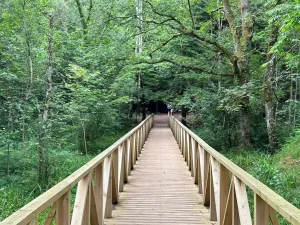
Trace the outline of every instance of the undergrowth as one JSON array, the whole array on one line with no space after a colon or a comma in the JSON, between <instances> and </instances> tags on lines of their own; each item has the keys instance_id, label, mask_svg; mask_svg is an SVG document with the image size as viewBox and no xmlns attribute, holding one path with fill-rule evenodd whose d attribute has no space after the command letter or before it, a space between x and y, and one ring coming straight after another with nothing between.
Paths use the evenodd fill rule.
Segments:
<instances>
[{"instance_id":1,"label":"undergrowth","mask_svg":"<svg viewBox=\"0 0 300 225\"><path fill-rule=\"evenodd\" d=\"M38 180L38 159L36 144L28 144L28 149L22 150L12 148L10 152L10 174L7 176L7 155L3 149L0 149L0 221L1 221L50 188L62 180L82 166L96 155L111 145L129 131L124 129L113 134L100 137L95 141L95 147L99 150L93 154L86 155L78 150L76 151L72 148L69 150L60 146L54 146L49 150L50 172L50 177L48 186L44 187L39 185ZM72 188L72 195L76 192Z\"/></svg>"},{"instance_id":2,"label":"undergrowth","mask_svg":"<svg viewBox=\"0 0 300 225\"><path fill-rule=\"evenodd\" d=\"M294 145L294 140L293 142L288 142L279 153L275 155L271 155L252 150L253 151L231 151L223 152L223 154L243 169L266 185L296 207L300 209L300 175L299 164L295 167L291 164L284 163L288 158L290 163L291 155L294 155L294 151L299 151L300 145ZM248 195L251 211L253 211L253 192L248 190ZM279 216L280 224L290 224L286 220Z\"/></svg>"}]
</instances>

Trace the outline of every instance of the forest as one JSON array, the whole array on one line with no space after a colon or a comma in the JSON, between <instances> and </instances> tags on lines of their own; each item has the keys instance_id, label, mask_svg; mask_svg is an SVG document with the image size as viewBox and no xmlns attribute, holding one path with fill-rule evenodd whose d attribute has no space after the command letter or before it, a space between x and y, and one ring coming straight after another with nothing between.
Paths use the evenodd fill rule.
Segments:
<instances>
[{"instance_id":1,"label":"forest","mask_svg":"<svg viewBox=\"0 0 300 225\"><path fill-rule=\"evenodd\" d=\"M94 156L105 149L149 114L150 104L157 103L164 104L171 103L183 122L209 144L268 185L296 206L300 208L300 131L300 0L120 0L0 0L0 221L25 204L70 174Z\"/></svg>"}]
</instances>

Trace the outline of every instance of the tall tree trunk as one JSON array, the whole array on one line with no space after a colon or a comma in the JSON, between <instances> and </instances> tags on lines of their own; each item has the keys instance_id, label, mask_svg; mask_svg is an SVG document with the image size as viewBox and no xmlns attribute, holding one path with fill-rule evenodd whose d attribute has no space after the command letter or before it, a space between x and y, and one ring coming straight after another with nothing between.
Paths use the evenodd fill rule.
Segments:
<instances>
[{"instance_id":1,"label":"tall tree trunk","mask_svg":"<svg viewBox=\"0 0 300 225\"><path fill-rule=\"evenodd\" d=\"M272 48L276 42L279 34L279 30L278 26L274 25L271 25L271 29L269 39L266 56L267 56L266 61L267 59L267 65L264 78L264 85L263 94L265 109L266 124L268 136L270 150L274 153L279 146L276 123L276 118L275 114L276 110L274 99L274 93L272 85L272 80L273 82L275 75L276 77L276 61L275 57L271 51ZM281 4L281 0L277 0L277 4Z\"/></svg>"},{"instance_id":2,"label":"tall tree trunk","mask_svg":"<svg viewBox=\"0 0 300 225\"><path fill-rule=\"evenodd\" d=\"M253 28L253 21L252 17L249 12L250 8L249 0L240 0L241 29L243 29L239 33L236 23L234 15L232 11L231 6L229 0L222 0L225 15L230 27L234 45L236 61L233 64L233 70L236 74L239 80L240 86L244 86L246 88L250 78L249 61L250 57L248 55L248 48L251 41L252 34ZM240 135L241 147L249 147L251 144L250 125L249 104L250 102L248 90L246 90L246 94L241 97L242 106L240 112Z\"/></svg>"},{"instance_id":3,"label":"tall tree trunk","mask_svg":"<svg viewBox=\"0 0 300 225\"><path fill-rule=\"evenodd\" d=\"M237 66L238 64L239 72L239 85L246 89L244 92L245 93L244 95L240 97L240 103L241 107L240 112L240 117L239 121L240 127L240 143L241 147L249 148L247 147L251 146L251 137L250 133L251 128L250 123L250 117L249 106L250 102L249 95L249 91L247 86L249 81L249 61L246 57L244 53L242 52L238 59Z\"/></svg>"},{"instance_id":4,"label":"tall tree trunk","mask_svg":"<svg viewBox=\"0 0 300 225\"><path fill-rule=\"evenodd\" d=\"M84 120L80 118L81 126L82 124L83 137L85 150L86 156L88 153L87 148L86 133L86 129L85 125Z\"/></svg>"},{"instance_id":5,"label":"tall tree trunk","mask_svg":"<svg viewBox=\"0 0 300 225\"><path fill-rule=\"evenodd\" d=\"M270 150L275 151L278 147L278 139L276 131L275 109L272 84L272 79L274 76L275 70L275 66L276 66L274 57L272 53L270 53L271 46L270 42L269 44L267 56L268 65L267 66L264 79L264 85L263 94L265 107L265 111L267 130L269 142Z\"/></svg>"},{"instance_id":6,"label":"tall tree trunk","mask_svg":"<svg viewBox=\"0 0 300 225\"><path fill-rule=\"evenodd\" d=\"M9 107L8 121L7 126L7 176L11 175L10 174L10 160L11 162L10 155L11 139L10 135L11 137L12 127L12 105L10 102Z\"/></svg>"},{"instance_id":7,"label":"tall tree trunk","mask_svg":"<svg viewBox=\"0 0 300 225\"><path fill-rule=\"evenodd\" d=\"M32 44L30 34L28 28L28 26L24 17L23 18L23 27L25 36L25 40L27 49L27 59L28 75L29 77L27 85L25 92L25 95L23 107L23 111L21 128L22 142L22 147L24 150L24 146L26 137L26 126L27 108L30 95L33 84L33 63L32 48ZM26 11L27 2L25 1L24 0L22 7L24 15L25 15Z\"/></svg>"},{"instance_id":8,"label":"tall tree trunk","mask_svg":"<svg viewBox=\"0 0 300 225\"><path fill-rule=\"evenodd\" d=\"M44 107L43 111L40 115L40 123L39 146L39 179L40 183L44 184L48 184L49 174L49 162L47 148L47 141L46 139L49 134L48 133L48 118L50 110L51 94L52 96L53 86L53 77L54 67L53 44L53 36L54 20L54 16L50 14L49 23L50 33L48 39L48 68L46 74L47 91L46 91Z\"/></svg>"},{"instance_id":9,"label":"tall tree trunk","mask_svg":"<svg viewBox=\"0 0 300 225\"><path fill-rule=\"evenodd\" d=\"M87 18L85 18L84 11L84 10L80 1L81 0L75 0L80 18L80 20L82 27L85 40L86 42L86 36L88 32L88 25L91 18L93 8L94 4L93 5L93 0L90 0L89 3L88 13Z\"/></svg>"},{"instance_id":10,"label":"tall tree trunk","mask_svg":"<svg viewBox=\"0 0 300 225\"><path fill-rule=\"evenodd\" d=\"M136 54L142 54L143 40L142 30L143 24L143 14L142 16L143 10L143 0L136 0L136 11L138 23L137 33L136 48ZM144 107L143 105L144 103L142 101L142 71L140 70L138 75L137 84L137 113L139 116L140 112L140 110L141 104L143 108ZM143 112L143 116L144 118L144 114Z\"/></svg>"}]
</instances>

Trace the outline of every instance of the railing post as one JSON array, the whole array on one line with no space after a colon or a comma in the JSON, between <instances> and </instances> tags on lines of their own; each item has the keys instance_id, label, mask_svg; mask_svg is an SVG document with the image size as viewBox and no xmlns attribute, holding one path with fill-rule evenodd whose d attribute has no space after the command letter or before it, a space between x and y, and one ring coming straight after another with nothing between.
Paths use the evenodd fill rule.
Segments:
<instances>
[{"instance_id":1,"label":"railing post","mask_svg":"<svg viewBox=\"0 0 300 225\"><path fill-rule=\"evenodd\" d=\"M61 197L57 200L56 211L56 224L59 225L65 225L70 224L70 191L69 191L66 193Z\"/></svg>"},{"instance_id":2,"label":"railing post","mask_svg":"<svg viewBox=\"0 0 300 225\"><path fill-rule=\"evenodd\" d=\"M198 175L197 171L198 173L197 164L197 145L195 140L193 139L195 138L191 138L191 149L192 155L191 153L192 157L192 177L194 177L194 183L197 184L198 184Z\"/></svg>"},{"instance_id":3,"label":"railing post","mask_svg":"<svg viewBox=\"0 0 300 225\"><path fill-rule=\"evenodd\" d=\"M212 173L211 171L211 202L211 209L212 215L211 220L214 221L220 221L220 192L219 190L220 186L220 170L219 163L216 159L211 156L210 157L210 161Z\"/></svg>"},{"instance_id":4,"label":"railing post","mask_svg":"<svg viewBox=\"0 0 300 225\"><path fill-rule=\"evenodd\" d=\"M119 192L123 192L123 189L125 177L126 165L125 156L126 140L119 146L118 151L118 176Z\"/></svg>"},{"instance_id":5,"label":"railing post","mask_svg":"<svg viewBox=\"0 0 300 225\"><path fill-rule=\"evenodd\" d=\"M228 169L221 164L220 165L220 177L219 190L220 200L219 204L220 204L219 208L220 212L219 213L220 217L219 220L219 224L222 225L222 222L224 218L225 214L226 207L228 195L229 195L229 173Z\"/></svg>"},{"instance_id":6,"label":"railing post","mask_svg":"<svg viewBox=\"0 0 300 225\"><path fill-rule=\"evenodd\" d=\"M132 137L131 144L132 142L131 154L132 152L131 157L132 155L131 166L131 170L135 169L134 168L134 167L136 160L137 149L136 140L137 132L134 132L133 136Z\"/></svg>"},{"instance_id":7,"label":"railing post","mask_svg":"<svg viewBox=\"0 0 300 225\"><path fill-rule=\"evenodd\" d=\"M113 204L117 204L118 203L119 189L119 181L118 176L119 178L119 172L118 168L119 160L118 149L116 149L112 154L112 202Z\"/></svg>"},{"instance_id":8,"label":"railing post","mask_svg":"<svg viewBox=\"0 0 300 225\"><path fill-rule=\"evenodd\" d=\"M191 171L191 175L193 178L193 173L192 169L193 165L192 156L192 150L191 141L191 137L187 132L187 152L188 162L189 170Z\"/></svg>"},{"instance_id":9,"label":"railing post","mask_svg":"<svg viewBox=\"0 0 300 225\"><path fill-rule=\"evenodd\" d=\"M204 190L202 189L204 189L203 172L203 165L202 161L203 153L202 155L203 150L200 145L196 142L197 148L197 152L198 156L197 154L198 168L198 190L199 194L203 194Z\"/></svg>"},{"instance_id":10,"label":"railing post","mask_svg":"<svg viewBox=\"0 0 300 225\"><path fill-rule=\"evenodd\" d=\"M268 225L269 223L269 207L267 203L259 196L256 193L254 196L254 225Z\"/></svg>"},{"instance_id":11,"label":"railing post","mask_svg":"<svg viewBox=\"0 0 300 225\"><path fill-rule=\"evenodd\" d=\"M103 165L103 203L102 201L103 207L103 212L104 218L111 218L112 216L112 155L111 155L106 158L105 159Z\"/></svg>"},{"instance_id":12,"label":"railing post","mask_svg":"<svg viewBox=\"0 0 300 225\"><path fill-rule=\"evenodd\" d=\"M127 150L126 148L127 154L127 175L130 176L131 174L131 170L132 154L132 137L134 136L132 136L128 138L127 141ZM127 176L127 181L125 182L128 182L128 178Z\"/></svg>"},{"instance_id":13,"label":"railing post","mask_svg":"<svg viewBox=\"0 0 300 225\"><path fill-rule=\"evenodd\" d=\"M103 163L100 163L95 169L95 175L94 192L93 190L94 195L92 198L94 197L95 205L96 210L95 208L96 215L91 215L91 221L98 220L99 225L101 225L104 223L103 206ZM95 223L94 221L93 225Z\"/></svg>"},{"instance_id":14,"label":"railing post","mask_svg":"<svg viewBox=\"0 0 300 225\"><path fill-rule=\"evenodd\" d=\"M74 206L73 214L72 218L71 225L82 224L84 224L82 223L89 225L85 222L90 219L89 218L90 210L89 212L90 206L90 188L92 175L91 172L90 173L80 180L78 184Z\"/></svg>"}]
</instances>

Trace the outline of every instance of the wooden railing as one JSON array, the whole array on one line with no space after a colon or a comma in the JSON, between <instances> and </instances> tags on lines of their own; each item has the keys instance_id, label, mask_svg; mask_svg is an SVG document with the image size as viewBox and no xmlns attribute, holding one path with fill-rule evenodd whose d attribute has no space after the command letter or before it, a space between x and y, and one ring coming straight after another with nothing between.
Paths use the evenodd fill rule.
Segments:
<instances>
[{"instance_id":1,"label":"wooden railing","mask_svg":"<svg viewBox=\"0 0 300 225\"><path fill-rule=\"evenodd\" d=\"M86 225L90 224L95 225L103 225L104 218L108 218L112 216L112 204L118 204L119 192L123 192L123 185L127 182L128 176L133 168L153 123L153 114L107 149L75 172L52 188L28 204L0 223L0 225L35 225L41 223L39 217L41 213L45 214L42 224L49 225L54 221L56 225ZM71 202L71 190L77 186L75 200ZM73 208L72 213L71 217L71 208Z\"/></svg>"},{"instance_id":2,"label":"wooden railing","mask_svg":"<svg viewBox=\"0 0 300 225\"><path fill-rule=\"evenodd\" d=\"M210 217L211 221L217 221L217 225L253 225L269 225L270 221L274 225L280 225L276 212L283 216L290 223L296 225L300 225L300 210L288 202L265 185L253 177L235 164L219 153L211 147L195 134L176 119L170 116L170 126L193 177L196 185L198 183L199 193L203 194L204 205L210 207ZM246 187L254 193L253 220L251 214L248 199Z\"/></svg>"}]
</instances>

